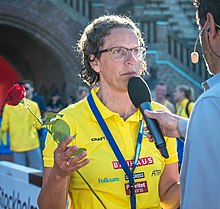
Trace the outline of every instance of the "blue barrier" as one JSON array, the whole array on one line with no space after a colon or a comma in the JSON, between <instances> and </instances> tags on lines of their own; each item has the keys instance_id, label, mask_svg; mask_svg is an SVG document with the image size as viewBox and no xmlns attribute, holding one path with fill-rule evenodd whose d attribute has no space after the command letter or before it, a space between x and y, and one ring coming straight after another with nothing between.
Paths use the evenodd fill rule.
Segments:
<instances>
[{"instance_id":1,"label":"blue barrier","mask_svg":"<svg viewBox=\"0 0 220 209\"><path fill-rule=\"evenodd\" d=\"M8 132L6 133L2 133L1 130L1 124L2 118L0 118L0 154L12 154L12 151L10 149L10 137Z\"/></svg>"}]
</instances>

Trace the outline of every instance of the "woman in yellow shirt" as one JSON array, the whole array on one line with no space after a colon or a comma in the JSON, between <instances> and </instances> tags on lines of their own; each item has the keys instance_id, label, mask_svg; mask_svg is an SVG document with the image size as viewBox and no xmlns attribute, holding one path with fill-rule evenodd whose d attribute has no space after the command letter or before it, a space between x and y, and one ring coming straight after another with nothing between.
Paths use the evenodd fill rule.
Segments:
<instances>
[{"instance_id":1,"label":"woman in yellow shirt","mask_svg":"<svg viewBox=\"0 0 220 209\"><path fill-rule=\"evenodd\" d=\"M177 103L176 104L176 114L183 117L189 118L190 115L192 111L194 104L194 91L193 89L188 87L184 85L182 85L177 87L174 93L174 99Z\"/></svg>"},{"instance_id":2,"label":"woman in yellow shirt","mask_svg":"<svg viewBox=\"0 0 220 209\"><path fill-rule=\"evenodd\" d=\"M70 137L63 141L58 147L48 134L44 151L44 170L42 188L38 201L39 209L65 209L67 199L69 195L69 209L100 209L104 208L113 209L159 209L178 208L180 192L176 146L175 140L166 138L169 155L169 159L164 159L153 143L149 142L146 135L142 134L143 128L139 128L142 122L142 116L139 110L134 107L129 97L127 88L129 79L135 76L140 76L145 69L145 57L146 51L141 33L135 24L128 18L115 15L106 15L96 19L85 28L78 45L82 55L84 67L80 75L83 80L91 85L99 83L99 88L93 88L88 97L62 110L62 119L70 126L70 135L78 134L72 142ZM114 147L110 147L108 134L99 127L104 124L98 122L94 114L94 108L100 112L100 116L112 135L110 139L115 141ZM82 175L86 178L102 202L98 201L75 170L79 170ZM75 157L71 157L78 148L76 147L88 149ZM161 105L152 102L153 109L161 109ZM135 169L135 173L130 175L129 169ZM121 158L114 154L117 149L120 154ZM136 146L138 140L142 140L140 146ZM86 155L90 159L85 159ZM142 149L139 148L142 143Z\"/></svg>"},{"instance_id":3,"label":"woman in yellow shirt","mask_svg":"<svg viewBox=\"0 0 220 209\"><path fill-rule=\"evenodd\" d=\"M189 118L193 108L194 104L194 90L184 85L180 85L182 86L177 86L175 91L174 94L174 99L177 103L176 104L176 114L183 117ZM177 139L177 147L179 162L179 167L181 167L182 161L183 156L184 144L181 140Z\"/></svg>"}]
</instances>

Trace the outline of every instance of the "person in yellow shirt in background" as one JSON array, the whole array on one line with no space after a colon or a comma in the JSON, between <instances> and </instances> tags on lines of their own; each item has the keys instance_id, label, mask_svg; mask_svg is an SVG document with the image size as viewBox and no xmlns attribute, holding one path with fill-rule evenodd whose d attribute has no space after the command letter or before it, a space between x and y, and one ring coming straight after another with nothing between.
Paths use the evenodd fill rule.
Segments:
<instances>
[{"instance_id":1,"label":"person in yellow shirt in background","mask_svg":"<svg viewBox=\"0 0 220 209\"><path fill-rule=\"evenodd\" d=\"M167 91L167 85L163 82L161 81L157 83L154 89L155 97L154 101L159 103L163 105L169 109L172 113L175 113L175 108L173 104L168 100L166 99Z\"/></svg>"},{"instance_id":2,"label":"person in yellow shirt in background","mask_svg":"<svg viewBox=\"0 0 220 209\"><path fill-rule=\"evenodd\" d=\"M2 107L0 111L0 150L1 148L0 156L1 158L1 154L3 154L1 146L5 146L9 144L9 142L7 138L8 133L7 132L3 132L1 128L2 119L3 107Z\"/></svg>"},{"instance_id":3,"label":"person in yellow shirt in background","mask_svg":"<svg viewBox=\"0 0 220 209\"><path fill-rule=\"evenodd\" d=\"M188 87L184 85L180 85L182 86L177 86L174 93L174 99L176 102L176 114L183 117L189 118L193 108L194 104L194 91L193 89Z\"/></svg>"},{"instance_id":4,"label":"person in yellow shirt in background","mask_svg":"<svg viewBox=\"0 0 220 209\"><path fill-rule=\"evenodd\" d=\"M2 131L5 132L9 131L10 137L10 148L13 153L14 162L22 165L27 166L41 170L43 167L42 158L39 141L37 130L41 129L41 126L36 120L32 114L23 106L25 105L21 103L16 106L10 106L5 104L3 111L2 122ZM37 103L27 98L25 98L26 101L31 110L40 118L40 111ZM25 87L28 96L28 87Z\"/></svg>"},{"instance_id":5,"label":"person in yellow shirt in background","mask_svg":"<svg viewBox=\"0 0 220 209\"><path fill-rule=\"evenodd\" d=\"M63 116L62 119L70 126L70 135L78 134L74 140L70 136L57 146L52 137L48 134L44 151L44 168L42 188L38 200L39 209L65 209L68 195L69 195L69 209L100 209L104 208L113 209L143 208L154 209L161 209L161 204L164 209L178 208L179 204L180 189L179 185L178 162L175 139L166 138L168 152L170 157L166 159L162 157L155 145L149 141L143 130L143 118L140 111L134 107L129 97L127 88L129 79L135 76L140 76L145 70L145 60L146 48L140 31L131 19L115 15L106 15L96 19L85 28L78 45L83 61L83 68L80 74L82 79L90 85L99 83L99 87L93 89L87 97L75 104L69 106L60 112ZM76 169L80 172L88 182L105 206L102 205L81 178ZM106 124L115 142L115 146L110 146L109 133L103 132L101 126ZM104 121L98 122L94 108L99 111ZM166 108L159 104L152 101L153 109ZM78 148L86 148L87 150L73 157ZM114 152L121 153L123 158L118 157ZM133 175L130 170L135 169Z\"/></svg>"},{"instance_id":6,"label":"person in yellow shirt in background","mask_svg":"<svg viewBox=\"0 0 220 209\"><path fill-rule=\"evenodd\" d=\"M189 118L191 113L194 106L194 90L184 85L179 85L181 86L177 86L174 93L174 99L177 103L176 104L176 114L183 117L188 118ZM183 155L184 146L184 142L179 139L177 139L177 147L179 162L179 170L181 167Z\"/></svg>"}]
</instances>

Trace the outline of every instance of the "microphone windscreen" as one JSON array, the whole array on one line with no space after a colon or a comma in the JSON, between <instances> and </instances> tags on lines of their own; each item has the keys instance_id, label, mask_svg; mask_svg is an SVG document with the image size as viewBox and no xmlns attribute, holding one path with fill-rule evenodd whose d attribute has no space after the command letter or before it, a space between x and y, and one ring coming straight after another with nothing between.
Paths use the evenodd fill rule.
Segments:
<instances>
[{"instance_id":1,"label":"microphone windscreen","mask_svg":"<svg viewBox=\"0 0 220 209\"><path fill-rule=\"evenodd\" d=\"M199 60L199 56L197 52L195 52L195 51L191 53L191 59L192 63L197 64Z\"/></svg>"},{"instance_id":2,"label":"microphone windscreen","mask_svg":"<svg viewBox=\"0 0 220 209\"><path fill-rule=\"evenodd\" d=\"M131 100L134 106L137 108L144 102L151 102L151 94L149 88L147 84L141 77L137 76L130 78L130 79L128 83L128 93Z\"/></svg>"}]
</instances>

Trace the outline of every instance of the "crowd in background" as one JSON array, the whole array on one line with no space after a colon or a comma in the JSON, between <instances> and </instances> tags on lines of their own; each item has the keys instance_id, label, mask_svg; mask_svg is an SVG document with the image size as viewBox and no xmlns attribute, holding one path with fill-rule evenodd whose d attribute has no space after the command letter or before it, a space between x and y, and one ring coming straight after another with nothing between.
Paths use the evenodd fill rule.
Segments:
<instances>
[{"instance_id":1,"label":"crowd in background","mask_svg":"<svg viewBox=\"0 0 220 209\"><path fill-rule=\"evenodd\" d=\"M6 104L3 107L0 116L0 141L1 141L0 145L8 143L6 139L7 135L6 132L9 132L10 150L13 154L13 162L41 170L43 169L42 155L42 151L44 148L45 140L47 131L41 127L39 123L36 123L36 120L24 106L21 102L18 106L10 106ZM79 86L77 90L72 94L74 95L69 95L66 101L63 100L61 96L57 91L53 93L51 98L47 103L45 100L39 93L35 91L33 82L30 80L25 80L17 84L24 85L26 93L26 97L25 99L28 105L39 118L43 121L45 120L45 113L50 112L57 113L64 108L79 101L85 97L89 92L89 88L86 86Z\"/></svg>"},{"instance_id":2,"label":"crowd in background","mask_svg":"<svg viewBox=\"0 0 220 209\"><path fill-rule=\"evenodd\" d=\"M158 82L155 86L154 91L154 100L159 103L163 105L169 110L173 113L186 118L189 118L193 108L195 100L194 97L194 89L191 88L185 85L180 85L175 88L174 92L167 92L167 87L166 83L162 82ZM180 170L181 166L183 158L184 142L181 140L177 138L177 149L179 161L179 168Z\"/></svg>"},{"instance_id":3,"label":"crowd in background","mask_svg":"<svg viewBox=\"0 0 220 209\"><path fill-rule=\"evenodd\" d=\"M194 104L194 90L184 85L177 86L173 92L167 92L167 83L160 81L156 83L155 87L152 91L154 101L159 103L165 106L169 110L173 113L184 117L189 118L193 108ZM57 113L64 108L81 100L88 95L90 90L87 86L83 85L79 86L77 90L71 95L67 97L66 101L62 99L62 95L55 91L47 103L44 98L39 93L35 91L33 82L30 80L25 80L19 84L25 86L26 93L26 97L33 102L36 102L39 108L39 113L41 116L43 122L44 118L46 112L52 112ZM17 153L17 150L12 148L14 161L14 162L39 169L42 169L42 163L42 159L37 160L36 154L29 154L26 156L26 160L16 160L16 155L13 153ZM44 128L38 128L37 131L38 135L37 139L40 143L36 143L34 147L39 149L41 152L44 148L46 132ZM179 161L179 167L181 167L183 152L184 143L181 140L177 139L177 145ZM27 148L22 148L22 153L26 151L30 151L29 148L33 153L33 149L27 146ZM31 163L32 156L34 156L34 162L36 163ZM3 110L3 107L0 116L2 121ZM25 136L27 141L29 140L29 134ZM17 143L21 144L16 136ZM31 124L30 120L27 120L26 126L29 122ZM4 130L11 132L9 128ZM24 134L23 130L21 128L21 134ZM30 159L28 159L28 155L30 155ZM5 137L2 133L2 138ZM17 128L16 124L13 125ZM18 131L16 128L16 134ZM16 117L12 115L13 118ZM4 126L4 120L3 123Z\"/></svg>"}]
</instances>

